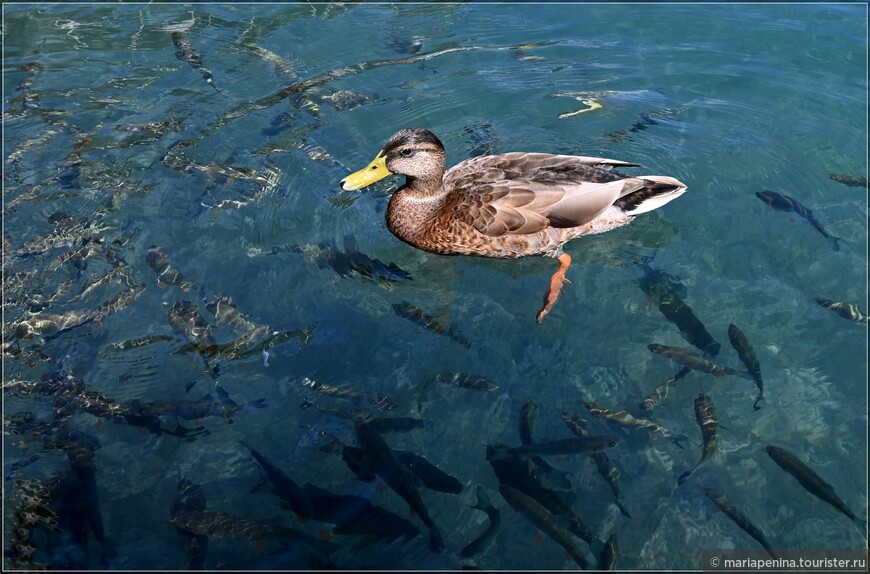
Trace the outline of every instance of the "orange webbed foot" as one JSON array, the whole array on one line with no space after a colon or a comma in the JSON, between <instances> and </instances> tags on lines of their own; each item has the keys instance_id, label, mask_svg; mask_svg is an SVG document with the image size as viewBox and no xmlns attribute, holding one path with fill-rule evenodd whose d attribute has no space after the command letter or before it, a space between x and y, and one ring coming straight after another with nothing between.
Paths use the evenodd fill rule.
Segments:
<instances>
[{"instance_id":1,"label":"orange webbed foot","mask_svg":"<svg viewBox=\"0 0 870 574\"><path fill-rule=\"evenodd\" d=\"M571 264L571 257L567 254L561 254L558 259L560 264L559 269L554 273L550 280L550 284L548 290L544 296L543 300L544 304L542 308L538 313L536 319L540 325L544 316L547 315L558 298L564 282L571 283L565 276L567 271Z\"/></svg>"}]
</instances>

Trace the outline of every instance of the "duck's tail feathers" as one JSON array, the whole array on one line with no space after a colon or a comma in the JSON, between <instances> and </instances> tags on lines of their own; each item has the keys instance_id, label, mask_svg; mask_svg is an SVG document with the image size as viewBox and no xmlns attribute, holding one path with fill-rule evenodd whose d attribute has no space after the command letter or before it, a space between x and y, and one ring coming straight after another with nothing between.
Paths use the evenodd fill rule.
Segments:
<instances>
[{"instance_id":1,"label":"duck's tail feathers","mask_svg":"<svg viewBox=\"0 0 870 574\"><path fill-rule=\"evenodd\" d=\"M657 209L683 194L687 189L686 185L674 178L666 176L642 176L638 178L646 182L645 186L640 189L622 197L613 204L630 215L637 215Z\"/></svg>"}]
</instances>

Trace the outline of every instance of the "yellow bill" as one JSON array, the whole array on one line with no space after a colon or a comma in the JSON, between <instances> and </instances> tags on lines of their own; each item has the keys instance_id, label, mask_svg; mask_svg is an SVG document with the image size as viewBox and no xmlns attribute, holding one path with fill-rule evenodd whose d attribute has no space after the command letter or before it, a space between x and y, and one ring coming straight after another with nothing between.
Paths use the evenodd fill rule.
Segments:
<instances>
[{"instance_id":1,"label":"yellow bill","mask_svg":"<svg viewBox=\"0 0 870 574\"><path fill-rule=\"evenodd\" d=\"M352 191L361 189L370 185L392 174L387 168L385 164L386 158L382 149L371 163L364 168L351 174L341 181L340 186L343 190Z\"/></svg>"}]
</instances>

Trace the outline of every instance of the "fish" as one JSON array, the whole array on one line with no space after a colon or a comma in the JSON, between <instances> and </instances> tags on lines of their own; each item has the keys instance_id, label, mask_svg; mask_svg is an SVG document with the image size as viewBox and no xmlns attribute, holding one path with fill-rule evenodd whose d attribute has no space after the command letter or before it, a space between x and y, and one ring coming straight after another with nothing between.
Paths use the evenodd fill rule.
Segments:
<instances>
[{"instance_id":1,"label":"fish","mask_svg":"<svg viewBox=\"0 0 870 574\"><path fill-rule=\"evenodd\" d=\"M234 402L218 384L216 388L221 401L216 401L209 393L198 400L170 399L145 402L134 400L125 403L125 408L131 413L137 416L152 417L173 416L187 420L196 420L211 416L215 416L232 421L232 417L238 412L242 411L265 408L265 397L241 405Z\"/></svg>"},{"instance_id":2,"label":"fish","mask_svg":"<svg viewBox=\"0 0 870 574\"><path fill-rule=\"evenodd\" d=\"M751 378L751 374L738 372L732 368L715 363L688 349L677 347L667 346L653 343L648 345L648 349L653 352L659 354L668 358L679 364L691 369L712 374L715 378L720 378L725 375L735 375L747 378Z\"/></svg>"},{"instance_id":3,"label":"fish","mask_svg":"<svg viewBox=\"0 0 870 574\"><path fill-rule=\"evenodd\" d=\"M446 473L423 457L415 453L408 451L395 450L393 451L398 462L405 468L411 471L420 481L422 485L430 490L445 493L454 494L458 494L462 492L464 486L458 479Z\"/></svg>"},{"instance_id":4,"label":"fish","mask_svg":"<svg viewBox=\"0 0 870 574\"><path fill-rule=\"evenodd\" d=\"M576 454L588 451L614 447L619 443L619 439L611 436L595 436L579 437L548 442L542 442L516 447L507 447L503 445L487 445L486 460L490 461L506 457L520 455L559 455Z\"/></svg>"},{"instance_id":5,"label":"fish","mask_svg":"<svg viewBox=\"0 0 870 574\"><path fill-rule=\"evenodd\" d=\"M605 546L599 557L598 570L612 571L616 569L616 562L618 558L618 544L616 534L611 534L605 544Z\"/></svg>"},{"instance_id":6,"label":"fish","mask_svg":"<svg viewBox=\"0 0 870 574\"><path fill-rule=\"evenodd\" d=\"M362 451L362 463L365 468L381 477L393 491L406 501L411 509L423 522L429 530L430 536L429 548L434 552L441 552L445 547L441 534L428 512L419 493L408 475L408 471L401 466L393 452L377 431L370 425L362 421L355 421L354 429Z\"/></svg>"},{"instance_id":7,"label":"fish","mask_svg":"<svg viewBox=\"0 0 870 574\"><path fill-rule=\"evenodd\" d=\"M309 519L315 514L312 502L302 488L293 479L272 463L258 451L243 441L238 441L248 449L262 471L278 495L289 503L290 507L297 516L303 519Z\"/></svg>"},{"instance_id":8,"label":"fish","mask_svg":"<svg viewBox=\"0 0 870 574\"><path fill-rule=\"evenodd\" d=\"M117 553L112 542L106 535L101 513L94 461L94 451L96 447L92 437L74 429L65 433L63 447L66 452L71 472L64 476L60 484L52 494L52 498L58 501L60 506L57 513L60 526L72 532L74 541L82 548L86 557L88 532L100 543L102 551L100 563L103 568L108 567L108 560L117 557Z\"/></svg>"},{"instance_id":9,"label":"fish","mask_svg":"<svg viewBox=\"0 0 870 574\"><path fill-rule=\"evenodd\" d=\"M870 322L870 315L862 312L856 305L839 302L823 298L816 297L815 300L818 304L832 311L841 317L854 322Z\"/></svg>"},{"instance_id":10,"label":"fish","mask_svg":"<svg viewBox=\"0 0 870 574\"><path fill-rule=\"evenodd\" d=\"M597 472L604 478L614 495L616 504L622 514L628 518L632 518L622 499L623 497L619 480L619 472L607 455L601 450L593 452L590 456L595 464ZM585 420L578 416L563 411L562 418L568 427L576 436L581 437L589 436L589 432Z\"/></svg>"},{"instance_id":11,"label":"fish","mask_svg":"<svg viewBox=\"0 0 870 574\"><path fill-rule=\"evenodd\" d=\"M588 543L594 554L598 552L604 545L591 531L574 511L572 507L576 499L576 495L570 491L557 491L546 488L541 482L539 476L529 472L528 461L518 456L507 457L491 460L489 462L500 484L508 485L522 492L542 505L562 522L569 531Z\"/></svg>"},{"instance_id":12,"label":"fish","mask_svg":"<svg viewBox=\"0 0 870 574\"><path fill-rule=\"evenodd\" d=\"M855 515L835 492L834 488L793 454L785 449L771 445L764 448L768 454L778 466L796 478L805 489L827 503L846 516L859 526L863 526L866 523Z\"/></svg>"},{"instance_id":13,"label":"fish","mask_svg":"<svg viewBox=\"0 0 870 574\"><path fill-rule=\"evenodd\" d=\"M157 274L158 285L162 286L173 285L180 287L185 292L196 286L193 282L189 281L171 262L169 257L163 249L155 245L150 245L145 257L147 263Z\"/></svg>"},{"instance_id":14,"label":"fish","mask_svg":"<svg viewBox=\"0 0 870 574\"><path fill-rule=\"evenodd\" d=\"M316 392L323 395L332 396L340 399L352 401L363 401L368 403L383 411L389 411L399 406L394 400L387 395L383 395L374 391L367 391L359 390L347 387L337 387L315 381L304 376L301 383L304 387L310 388Z\"/></svg>"},{"instance_id":15,"label":"fish","mask_svg":"<svg viewBox=\"0 0 870 574\"><path fill-rule=\"evenodd\" d=\"M327 413L345 419L352 420L360 418L373 425L379 433L383 434L389 432L407 432L424 426L423 420L415 417L375 417L364 411L345 409L329 406L323 406L313 403L303 403L303 407L313 405L317 411Z\"/></svg>"},{"instance_id":16,"label":"fish","mask_svg":"<svg viewBox=\"0 0 870 574\"><path fill-rule=\"evenodd\" d=\"M321 269L328 267L341 277L354 278L373 282L386 287L408 280L412 280L412 276L393 263L387 264L377 259L373 259L357 250L355 241L351 239L345 239L346 249L343 251L333 244L325 243L287 246L277 245L272 246L272 255L288 250L303 254L307 260L313 262Z\"/></svg>"},{"instance_id":17,"label":"fish","mask_svg":"<svg viewBox=\"0 0 870 574\"><path fill-rule=\"evenodd\" d=\"M216 345L216 343L211 332L211 325L203 318L195 304L187 300L178 299L168 311L168 319L173 328L195 344L203 346Z\"/></svg>"},{"instance_id":18,"label":"fish","mask_svg":"<svg viewBox=\"0 0 870 574\"><path fill-rule=\"evenodd\" d=\"M319 559L328 561L328 556L339 548L338 544L322 540L290 527L275 524L226 512L202 511L180 512L174 515L170 521L175 527L192 534L209 538L223 538L256 542L276 541L285 546L301 546Z\"/></svg>"},{"instance_id":19,"label":"fish","mask_svg":"<svg viewBox=\"0 0 870 574\"><path fill-rule=\"evenodd\" d=\"M607 420L627 427L648 429L651 436L659 432L663 437L671 436L668 430L653 422L646 419L640 419L635 417L626 411L613 411L604 408L590 401L581 401L584 406L589 410L590 414L596 418Z\"/></svg>"},{"instance_id":20,"label":"fish","mask_svg":"<svg viewBox=\"0 0 870 574\"><path fill-rule=\"evenodd\" d=\"M563 547L575 562L583 569L589 569L589 563L577 547L570 532L558 524L553 516L546 508L529 496L510 486L501 483L499 490L500 494L513 509L521 514L558 544Z\"/></svg>"},{"instance_id":21,"label":"fish","mask_svg":"<svg viewBox=\"0 0 870 574\"><path fill-rule=\"evenodd\" d=\"M669 378L658 385L644 400L638 407L642 410L651 410L661 402L668 394L671 388L675 385L678 380L693 370L687 367L682 367L674 376Z\"/></svg>"},{"instance_id":22,"label":"fish","mask_svg":"<svg viewBox=\"0 0 870 574\"><path fill-rule=\"evenodd\" d=\"M485 490L478 484L475 491L476 501L472 508L485 512L489 520L489 524L483 532L468 544L462 548L459 554L461 558L467 559L485 551L492 543L501 526L501 517L500 512L497 508L493 506Z\"/></svg>"},{"instance_id":23,"label":"fish","mask_svg":"<svg viewBox=\"0 0 870 574\"><path fill-rule=\"evenodd\" d=\"M17 475L17 471L28 466L40 458L39 455L33 455L25 459L22 459L10 464L6 465L5 464L6 472L4 479L6 481L14 479Z\"/></svg>"},{"instance_id":24,"label":"fish","mask_svg":"<svg viewBox=\"0 0 870 574\"><path fill-rule=\"evenodd\" d=\"M4 538L4 567L7 560L11 569L26 571L45 570L52 568L51 564L36 562L34 559L38 549L34 534L47 532L56 535L60 530L56 513L49 507L51 499L51 486L35 478L25 480L16 478L11 487L4 489L4 505L7 513L4 523L10 526L10 531Z\"/></svg>"},{"instance_id":25,"label":"fish","mask_svg":"<svg viewBox=\"0 0 870 574\"><path fill-rule=\"evenodd\" d=\"M217 91L221 91L214 85L212 72L208 68L203 65L201 54L194 49L188 38L178 31L171 32L171 38L176 50L175 55L180 60L188 63L193 69L198 71L205 81Z\"/></svg>"},{"instance_id":26,"label":"fish","mask_svg":"<svg viewBox=\"0 0 870 574\"><path fill-rule=\"evenodd\" d=\"M718 421L713 404L709 397L703 393L699 393L694 400L694 408L697 421L701 429L703 441L703 451L702 456L698 463L692 468L681 474L678 480L678 485L685 483L693 472L713 456L719 442Z\"/></svg>"},{"instance_id":27,"label":"fish","mask_svg":"<svg viewBox=\"0 0 870 574\"><path fill-rule=\"evenodd\" d=\"M683 338L698 349L712 357L716 356L722 346L716 342L688 305L682 300L685 295L685 287L675 278L663 271L655 269L645 263L641 266L645 274L638 282L639 286L650 299L654 301L665 318L677 326Z\"/></svg>"},{"instance_id":28,"label":"fish","mask_svg":"<svg viewBox=\"0 0 870 574\"><path fill-rule=\"evenodd\" d=\"M471 347L470 342L467 337L454 327L444 324L436 318L423 312L420 308L406 301L399 304L393 304L393 310L399 316L414 322L435 333L447 336L463 346L467 348Z\"/></svg>"},{"instance_id":29,"label":"fish","mask_svg":"<svg viewBox=\"0 0 870 574\"><path fill-rule=\"evenodd\" d=\"M495 392L500 388L498 384L490 380L480 376L472 374L459 372L452 372L448 373L441 373L432 378L430 383L443 383L468 389L489 392Z\"/></svg>"},{"instance_id":30,"label":"fish","mask_svg":"<svg viewBox=\"0 0 870 574\"><path fill-rule=\"evenodd\" d=\"M146 288L146 284L141 283L123 291L113 296L98 306L94 313L93 320L95 325L99 325L105 318L128 306L139 297Z\"/></svg>"},{"instance_id":31,"label":"fish","mask_svg":"<svg viewBox=\"0 0 870 574\"><path fill-rule=\"evenodd\" d=\"M14 333L18 339L30 339L37 335L47 338L56 336L64 332L91 322L96 314L94 309L74 309L58 313L40 313L19 323Z\"/></svg>"},{"instance_id":32,"label":"fish","mask_svg":"<svg viewBox=\"0 0 870 574\"><path fill-rule=\"evenodd\" d=\"M839 242L842 238L834 237L828 233L810 210L793 198L771 191L765 191L761 192L756 192L756 196L771 207L776 211L791 212L795 213L809 222L820 233L831 242L834 250L840 251Z\"/></svg>"},{"instance_id":33,"label":"fish","mask_svg":"<svg viewBox=\"0 0 870 574\"><path fill-rule=\"evenodd\" d=\"M713 488L705 488L704 493L713 503L743 530L757 541L761 546L765 548L772 558L777 559L777 556L772 552L772 548L763 531L756 527L739 509L729 502L729 500Z\"/></svg>"},{"instance_id":34,"label":"fish","mask_svg":"<svg viewBox=\"0 0 870 574\"><path fill-rule=\"evenodd\" d=\"M257 328L257 324L251 321L238 311L231 297L227 296L216 296L213 300L205 305L206 310L214 316L216 324L220 326L229 326L237 334L242 334Z\"/></svg>"},{"instance_id":35,"label":"fish","mask_svg":"<svg viewBox=\"0 0 870 574\"><path fill-rule=\"evenodd\" d=\"M549 487L563 490L567 490L571 488L571 483L567 477L569 473L554 468L547 463L544 459L539 456L533 456L529 458L537 468L541 475L541 481ZM521 445L528 445L532 444L532 440L531 427L537 415L538 406L531 400L522 405L519 421L519 433Z\"/></svg>"},{"instance_id":36,"label":"fish","mask_svg":"<svg viewBox=\"0 0 870 574\"><path fill-rule=\"evenodd\" d=\"M357 534L367 538L373 537L389 543L399 539L406 543L420 534L419 528L409 521L383 508L373 505L370 500L359 496L333 493L306 482L302 487L304 495L311 501L314 520L334 524L333 534L346 535Z\"/></svg>"},{"instance_id":37,"label":"fish","mask_svg":"<svg viewBox=\"0 0 870 574\"><path fill-rule=\"evenodd\" d=\"M764 400L763 392L764 392L762 375L760 370L760 366L753 349L743 332L734 324L730 324L728 330L729 339L733 348L736 350L740 359L747 368L759 390L758 396L753 404L753 410L760 410L758 403Z\"/></svg>"},{"instance_id":38,"label":"fish","mask_svg":"<svg viewBox=\"0 0 870 574\"><path fill-rule=\"evenodd\" d=\"M176 496L173 500L170 510L171 517L174 518L177 514L205 512L207 508L207 501L202 487L183 477L177 484ZM190 533L176 526L177 533L185 539L185 568L192 570L205 570L205 557L208 547L208 536Z\"/></svg>"},{"instance_id":39,"label":"fish","mask_svg":"<svg viewBox=\"0 0 870 574\"><path fill-rule=\"evenodd\" d=\"M868 178L861 176L856 176L846 173L830 173L829 175L830 179L852 187L861 187L868 188Z\"/></svg>"}]
</instances>

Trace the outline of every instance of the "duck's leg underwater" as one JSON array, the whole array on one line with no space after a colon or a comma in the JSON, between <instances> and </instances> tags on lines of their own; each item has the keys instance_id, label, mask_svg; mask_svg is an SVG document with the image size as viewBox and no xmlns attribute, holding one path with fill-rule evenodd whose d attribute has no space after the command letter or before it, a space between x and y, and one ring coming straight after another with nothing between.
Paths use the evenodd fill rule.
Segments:
<instances>
[{"instance_id":1,"label":"duck's leg underwater","mask_svg":"<svg viewBox=\"0 0 870 574\"><path fill-rule=\"evenodd\" d=\"M558 258L560 265L559 269L554 273L550 280L550 284L548 290L544 296L543 300L544 304L542 308L538 313L536 319L538 323L541 323L544 316L549 313L553 305L556 301L561 291L562 286L565 281L570 282L565 276L567 271L571 264L571 258L569 254L562 253Z\"/></svg>"}]
</instances>

